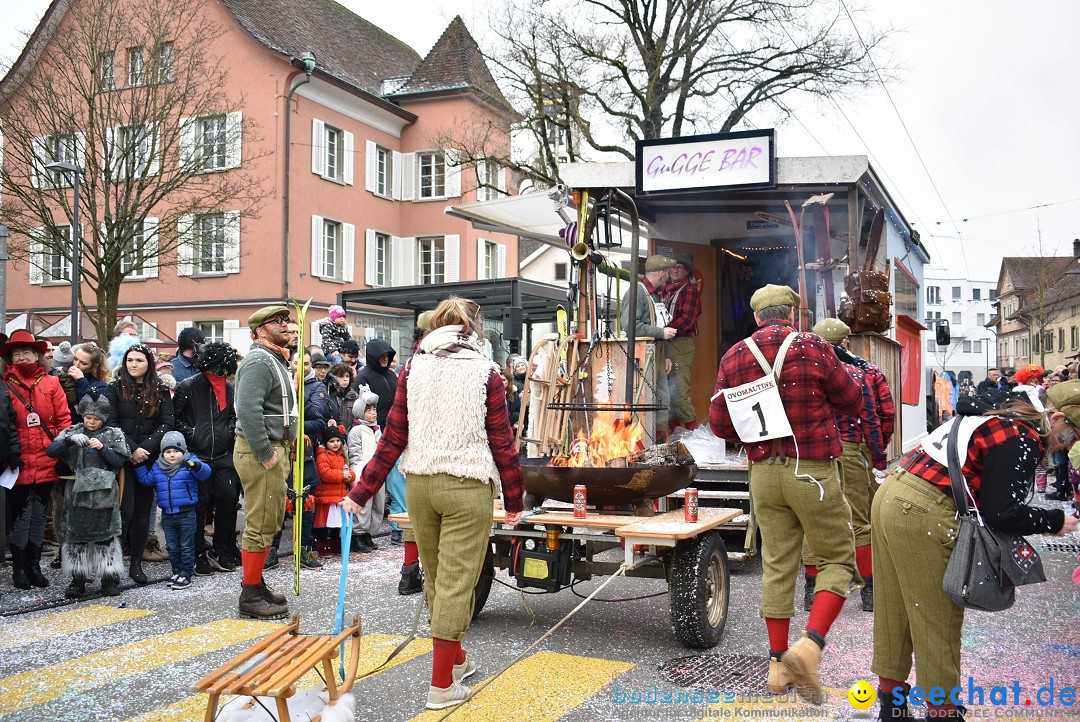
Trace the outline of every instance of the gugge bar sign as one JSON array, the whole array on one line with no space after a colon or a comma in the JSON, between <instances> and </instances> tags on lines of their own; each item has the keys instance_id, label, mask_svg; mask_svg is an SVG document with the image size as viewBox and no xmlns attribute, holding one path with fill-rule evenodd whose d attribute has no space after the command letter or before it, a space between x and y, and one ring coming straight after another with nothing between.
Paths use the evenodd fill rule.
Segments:
<instances>
[{"instance_id":1,"label":"gugge bar sign","mask_svg":"<svg viewBox=\"0 0 1080 722\"><path fill-rule=\"evenodd\" d=\"M641 195L716 190L766 188L775 187L775 154L774 129L760 130L638 141L636 145L636 194Z\"/></svg>"}]
</instances>

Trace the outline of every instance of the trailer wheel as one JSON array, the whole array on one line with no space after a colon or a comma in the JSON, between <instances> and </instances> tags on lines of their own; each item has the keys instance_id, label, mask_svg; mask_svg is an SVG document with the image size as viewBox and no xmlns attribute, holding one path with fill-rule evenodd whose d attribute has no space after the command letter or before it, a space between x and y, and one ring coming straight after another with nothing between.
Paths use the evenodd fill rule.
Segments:
<instances>
[{"instance_id":1,"label":"trailer wheel","mask_svg":"<svg viewBox=\"0 0 1080 722\"><path fill-rule=\"evenodd\" d=\"M671 622L676 635L686 647L703 649L714 647L720 640L726 623L730 593L730 582L725 545L719 533L712 531L695 538L679 542L671 561L669 589Z\"/></svg>"},{"instance_id":2,"label":"trailer wheel","mask_svg":"<svg viewBox=\"0 0 1080 722\"><path fill-rule=\"evenodd\" d=\"M484 607L488 598L492 585L493 577L495 573L492 551L489 549L483 563L480 576L474 589L474 606L471 620L475 621Z\"/></svg>"}]
</instances>

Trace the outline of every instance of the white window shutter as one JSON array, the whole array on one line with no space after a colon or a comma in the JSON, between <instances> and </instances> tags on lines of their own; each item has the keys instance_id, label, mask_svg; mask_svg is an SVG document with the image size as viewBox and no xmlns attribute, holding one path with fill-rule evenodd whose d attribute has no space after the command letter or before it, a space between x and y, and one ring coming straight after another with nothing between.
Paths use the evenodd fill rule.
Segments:
<instances>
[{"instance_id":1,"label":"white window shutter","mask_svg":"<svg viewBox=\"0 0 1080 722\"><path fill-rule=\"evenodd\" d=\"M224 215L225 227L225 248L224 269L226 273L240 273L240 250L241 216L240 211L226 211Z\"/></svg>"},{"instance_id":2,"label":"white window shutter","mask_svg":"<svg viewBox=\"0 0 1080 722\"><path fill-rule=\"evenodd\" d=\"M159 240L158 236L159 218L147 217L143 223L143 246L142 250L143 262L142 268L137 275L144 278L158 278L158 258Z\"/></svg>"},{"instance_id":3,"label":"white window shutter","mask_svg":"<svg viewBox=\"0 0 1080 722\"><path fill-rule=\"evenodd\" d=\"M370 192L376 192L377 174L377 145L372 141L369 140L365 142L365 189Z\"/></svg>"},{"instance_id":4,"label":"white window shutter","mask_svg":"<svg viewBox=\"0 0 1080 722\"><path fill-rule=\"evenodd\" d=\"M461 153L458 149L446 149L444 152L445 168L445 196L449 198L455 198L461 196L461 167L460 163Z\"/></svg>"},{"instance_id":5,"label":"white window shutter","mask_svg":"<svg viewBox=\"0 0 1080 722\"><path fill-rule=\"evenodd\" d=\"M412 237L393 237L391 243L393 260L391 266L394 286L403 286L416 285L416 239Z\"/></svg>"},{"instance_id":6,"label":"white window shutter","mask_svg":"<svg viewBox=\"0 0 1080 722\"><path fill-rule=\"evenodd\" d=\"M158 174L160 170L162 155L162 141L157 127L157 123L148 123L144 125L144 130L149 146L149 158L145 174L147 176L153 176Z\"/></svg>"},{"instance_id":7,"label":"white window shutter","mask_svg":"<svg viewBox=\"0 0 1080 722\"><path fill-rule=\"evenodd\" d=\"M189 172L194 170L193 166L197 160L198 144L198 133L199 119L195 117L181 117L180 122L180 134L179 143L178 166L181 170Z\"/></svg>"},{"instance_id":8,"label":"white window shutter","mask_svg":"<svg viewBox=\"0 0 1080 722\"><path fill-rule=\"evenodd\" d=\"M416 153L403 153L401 156L401 169L400 200L407 201L412 201L416 197L417 175L417 165L418 161Z\"/></svg>"},{"instance_id":9,"label":"white window shutter","mask_svg":"<svg viewBox=\"0 0 1080 722\"><path fill-rule=\"evenodd\" d=\"M506 180L507 176L507 169L496 163L495 165L496 181L496 186L500 194L505 196L507 193L507 184Z\"/></svg>"},{"instance_id":10,"label":"white window shutter","mask_svg":"<svg viewBox=\"0 0 1080 722\"><path fill-rule=\"evenodd\" d=\"M45 231L44 227L38 227L33 230L30 235L29 284L41 285L43 281L44 247L41 239Z\"/></svg>"},{"instance_id":11,"label":"white window shutter","mask_svg":"<svg viewBox=\"0 0 1080 722\"><path fill-rule=\"evenodd\" d=\"M506 248L505 244L497 244L497 278L506 278Z\"/></svg>"},{"instance_id":12,"label":"white window shutter","mask_svg":"<svg viewBox=\"0 0 1080 722\"><path fill-rule=\"evenodd\" d=\"M310 323L310 330L308 334L306 346L316 345L317 346L321 346L322 342L322 337L319 328L320 320L312 320Z\"/></svg>"},{"instance_id":13,"label":"white window shutter","mask_svg":"<svg viewBox=\"0 0 1080 722\"><path fill-rule=\"evenodd\" d=\"M195 214L184 214L179 217L178 226L177 261L177 273L181 276L191 276L194 270L193 266L194 250L194 230Z\"/></svg>"},{"instance_id":14,"label":"white window shutter","mask_svg":"<svg viewBox=\"0 0 1080 722\"><path fill-rule=\"evenodd\" d=\"M74 134L75 138L75 164L85 169L87 166L86 160L87 156L87 149L86 134L82 132L77 132Z\"/></svg>"},{"instance_id":15,"label":"white window shutter","mask_svg":"<svg viewBox=\"0 0 1080 722\"><path fill-rule=\"evenodd\" d=\"M365 284L369 287L373 287L377 285L377 245L376 231L372 229L366 229L365 246L364 252L365 260Z\"/></svg>"},{"instance_id":16,"label":"white window shutter","mask_svg":"<svg viewBox=\"0 0 1080 722\"><path fill-rule=\"evenodd\" d=\"M312 255L311 262L311 272L313 277L322 277L323 237L323 216L312 215L312 226L311 251Z\"/></svg>"},{"instance_id":17,"label":"white window shutter","mask_svg":"<svg viewBox=\"0 0 1080 722\"><path fill-rule=\"evenodd\" d=\"M342 281L348 283L354 282L355 276L355 226L352 224L345 223L341 225L343 229L342 256L343 267L342 272Z\"/></svg>"},{"instance_id":18,"label":"white window shutter","mask_svg":"<svg viewBox=\"0 0 1080 722\"><path fill-rule=\"evenodd\" d=\"M354 185L354 154L355 138L353 133L344 130L343 157L344 161L343 166L343 180L346 185Z\"/></svg>"},{"instance_id":19,"label":"white window shutter","mask_svg":"<svg viewBox=\"0 0 1080 722\"><path fill-rule=\"evenodd\" d=\"M369 342L375 338L374 327L364 327L364 336L365 346Z\"/></svg>"},{"instance_id":20,"label":"white window shutter","mask_svg":"<svg viewBox=\"0 0 1080 722\"><path fill-rule=\"evenodd\" d=\"M31 183L34 188L39 188L47 186L47 171L44 170L44 166L49 163L47 144L47 138L45 136L33 138L31 142L33 157L32 167L30 171L30 177Z\"/></svg>"},{"instance_id":21,"label":"white window shutter","mask_svg":"<svg viewBox=\"0 0 1080 722\"><path fill-rule=\"evenodd\" d=\"M191 321L177 321L176 324L176 334L178 338L181 331L187 328L193 327L194 323Z\"/></svg>"},{"instance_id":22,"label":"white window shutter","mask_svg":"<svg viewBox=\"0 0 1080 722\"><path fill-rule=\"evenodd\" d=\"M402 200L403 192L403 183L404 163L403 154L397 151L391 151L391 163L392 167L391 176L391 188L389 189L391 197L395 200Z\"/></svg>"},{"instance_id":23,"label":"white window shutter","mask_svg":"<svg viewBox=\"0 0 1080 722\"><path fill-rule=\"evenodd\" d=\"M312 172L319 175L325 175L326 171L325 164L326 159L325 142L325 123L317 119L313 119L312 124Z\"/></svg>"},{"instance_id":24,"label":"white window shutter","mask_svg":"<svg viewBox=\"0 0 1080 722\"><path fill-rule=\"evenodd\" d=\"M484 260L485 260L486 240L482 238L477 238L477 254L476 277L477 280L487 280L485 273L486 270Z\"/></svg>"},{"instance_id":25,"label":"white window shutter","mask_svg":"<svg viewBox=\"0 0 1080 722\"><path fill-rule=\"evenodd\" d=\"M457 282L460 278L460 236L456 234L444 236L445 255L445 282Z\"/></svg>"},{"instance_id":26,"label":"white window shutter","mask_svg":"<svg viewBox=\"0 0 1080 722\"><path fill-rule=\"evenodd\" d=\"M400 345L401 341L401 331L397 329L393 329L391 332L391 345L394 349L398 349Z\"/></svg>"},{"instance_id":27,"label":"white window shutter","mask_svg":"<svg viewBox=\"0 0 1080 722\"><path fill-rule=\"evenodd\" d=\"M242 112L238 111L228 113L226 117L226 151L225 168L235 168L241 166L242 156L242 141L243 129Z\"/></svg>"}]
</instances>

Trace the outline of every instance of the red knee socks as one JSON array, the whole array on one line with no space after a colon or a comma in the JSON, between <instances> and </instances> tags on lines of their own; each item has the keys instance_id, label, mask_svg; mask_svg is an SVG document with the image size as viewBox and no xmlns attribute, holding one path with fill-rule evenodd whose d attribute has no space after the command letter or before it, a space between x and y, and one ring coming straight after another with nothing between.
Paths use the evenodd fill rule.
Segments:
<instances>
[{"instance_id":1,"label":"red knee socks","mask_svg":"<svg viewBox=\"0 0 1080 722\"><path fill-rule=\"evenodd\" d=\"M845 598L835 593L827 591L816 591L810 612L806 629L816 633L822 637L825 637L831 626L839 614L845 602Z\"/></svg>"},{"instance_id":2,"label":"red knee socks","mask_svg":"<svg viewBox=\"0 0 1080 722\"><path fill-rule=\"evenodd\" d=\"M859 573L864 579L873 575L872 554L872 549L870 544L861 546L855 547L855 556L856 566Z\"/></svg>"},{"instance_id":3,"label":"red knee socks","mask_svg":"<svg viewBox=\"0 0 1080 722\"><path fill-rule=\"evenodd\" d=\"M455 659L455 665L460 665L464 663L466 658L466 654L463 648L459 642L458 647L457 655Z\"/></svg>"},{"instance_id":4,"label":"red knee socks","mask_svg":"<svg viewBox=\"0 0 1080 722\"><path fill-rule=\"evenodd\" d=\"M460 642L437 638L433 638L432 686L444 689L450 687L453 682L452 671L453 666L460 655L464 662L464 658Z\"/></svg>"},{"instance_id":5,"label":"red knee socks","mask_svg":"<svg viewBox=\"0 0 1080 722\"><path fill-rule=\"evenodd\" d=\"M777 655L786 651L788 647L790 620L789 618L765 618L769 640L770 652Z\"/></svg>"},{"instance_id":6,"label":"red knee socks","mask_svg":"<svg viewBox=\"0 0 1080 722\"><path fill-rule=\"evenodd\" d=\"M414 564L419 560L417 543L413 542L404 542L404 564L407 565Z\"/></svg>"},{"instance_id":7,"label":"red knee socks","mask_svg":"<svg viewBox=\"0 0 1080 722\"><path fill-rule=\"evenodd\" d=\"M816 565L805 565L805 572L808 577L816 578L818 571Z\"/></svg>"},{"instance_id":8,"label":"red knee socks","mask_svg":"<svg viewBox=\"0 0 1080 722\"><path fill-rule=\"evenodd\" d=\"M264 564L269 552L269 548L258 552L254 551L242 550L243 585L255 585L259 584L262 578Z\"/></svg>"}]
</instances>

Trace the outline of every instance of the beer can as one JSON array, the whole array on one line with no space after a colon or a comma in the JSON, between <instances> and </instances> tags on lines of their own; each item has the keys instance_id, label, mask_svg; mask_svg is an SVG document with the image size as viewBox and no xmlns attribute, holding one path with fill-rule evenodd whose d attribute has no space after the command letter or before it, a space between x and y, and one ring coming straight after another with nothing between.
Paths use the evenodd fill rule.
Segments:
<instances>
[{"instance_id":1,"label":"beer can","mask_svg":"<svg viewBox=\"0 0 1080 722\"><path fill-rule=\"evenodd\" d=\"M585 485L578 484L574 486L573 495L573 514L574 518L586 518L587 490Z\"/></svg>"},{"instance_id":2,"label":"beer can","mask_svg":"<svg viewBox=\"0 0 1080 722\"><path fill-rule=\"evenodd\" d=\"M684 520L688 523L693 523L698 521L698 511L699 507L698 494L698 489L690 487L685 489L684 500Z\"/></svg>"}]
</instances>

